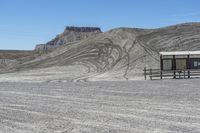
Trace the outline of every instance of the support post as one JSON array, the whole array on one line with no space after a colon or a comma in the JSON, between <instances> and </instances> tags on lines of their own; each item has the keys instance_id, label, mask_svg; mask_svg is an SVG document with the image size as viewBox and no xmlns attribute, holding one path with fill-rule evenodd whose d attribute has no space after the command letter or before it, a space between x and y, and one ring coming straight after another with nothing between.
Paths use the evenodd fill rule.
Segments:
<instances>
[{"instance_id":1,"label":"support post","mask_svg":"<svg viewBox=\"0 0 200 133\"><path fill-rule=\"evenodd\" d=\"M160 79L162 79L162 75L163 67L163 62L162 55L160 55Z\"/></svg>"},{"instance_id":2,"label":"support post","mask_svg":"<svg viewBox=\"0 0 200 133\"><path fill-rule=\"evenodd\" d=\"M184 80L185 78L185 69L184 71Z\"/></svg>"},{"instance_id":3,"label":"support post","mask_svg":"<svg viewBox=\"0 0 200 133\"><path fill-rule=\"evenodd\" d=\"M146 67L144 67L144 77L146 81L147 78L146 77L147 75L146 70L147 72Z\"/></svg>"},{"instance_id":4,"label":"support post","mask_svg":"<svg viewBox=\"0 0 200 133\"><path fill-rule=\"evenodd\" d=\"M190 65L191 67L190 63L191 65L190 56L189 54L187 57L187 64L188 74L188 78L190 78L190 68L191 70Z\"/></svg>"},{"instance_id":5,"label":"support post","mask_svg":"<svg viewBox=\"0 0 200 133\"><path fill-rule=\"evenodd\" d=\"M188 78L190 78L190 68L188 71Z\"/></svg>"},{"instance_id":6,"label":"support post","mask_svg":"<svg viewBox=\"0 0 200 133\"><path fill-rule=\"evenodd\" d=\"M162 54L160 57L160 70L163 70L163 63Z\"/></svg>"},{"instance_id":7,"label":"support post","mask_svg":"<svg viewBox=\"0 0 200 133\"><path fill-rule=\"evenodd\" d=\"M173 76L174 80L176 77L176 59L174 54L173 56L173 74L174 78Z\"/></svg>"},{"instance_id":8,"label":"support post","mask_svg":"<svg viewBox=\"0 0 200 133\"><path fill-rule=\"evenodd\" d=\"M152 69L150 67L150 80L152 80Z\"/></svg>"}]
</instances>

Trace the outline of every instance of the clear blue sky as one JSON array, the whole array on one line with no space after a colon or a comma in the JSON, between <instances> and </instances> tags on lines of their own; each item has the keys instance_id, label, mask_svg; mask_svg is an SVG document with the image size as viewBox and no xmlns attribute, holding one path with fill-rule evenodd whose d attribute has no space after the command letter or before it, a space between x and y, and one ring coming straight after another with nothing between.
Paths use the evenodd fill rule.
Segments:
<instances>
[{"instance_id":1,"label":"clear blue sky","mask_svg":"<svg viewBox=\"0 0 200 133\"><path fill-rule=\"evenodd\" d=\"M36 44L45 43L50 40L54 38L57 34L62 33L66 25L77 26L96 26L101 27L103 31L118 27L131 27L150 28L154 28L166 26L180 23L191 22L200 22L200 0L0 0L0 49L33 49Z\"/></svg>"}]
</instances>

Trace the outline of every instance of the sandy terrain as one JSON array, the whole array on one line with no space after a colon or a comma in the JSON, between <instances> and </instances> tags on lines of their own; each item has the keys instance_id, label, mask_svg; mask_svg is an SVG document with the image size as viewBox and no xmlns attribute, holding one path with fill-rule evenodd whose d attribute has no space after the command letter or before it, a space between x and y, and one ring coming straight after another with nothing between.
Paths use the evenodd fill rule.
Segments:
<instances>
[{"instance_id":1,"label":"sandy terrain","mask_svg":"<svg viewBox=\"0 0 200 133\"><path fill-rule=\"evenodd\" d=\"M66 133L70 132L75 133L96 133L94 132L103 133L109 132L116 133L126 132L133 133L139 132L144 133L159 132L157 133L174 132L200 132L200 92L199 88L200 82L196 79L191 80L171 80L120 82L102 82L52 83L0 83L0 133Z\"/></svg>"}]
</instances>

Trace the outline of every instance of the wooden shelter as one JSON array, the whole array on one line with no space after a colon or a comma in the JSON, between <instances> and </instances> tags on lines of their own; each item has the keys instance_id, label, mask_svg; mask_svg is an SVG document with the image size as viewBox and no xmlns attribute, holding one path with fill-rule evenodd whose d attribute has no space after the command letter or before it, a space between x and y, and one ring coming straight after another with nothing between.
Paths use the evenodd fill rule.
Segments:
<instances>
[{"instance_id":1,"label":"wooden shelter","mask_svg":"<svg viewBox=\"0 0 200 133\"><path fill-rule=\"evenodd\" d=\"M169 78L173 77L174 78L184 78L189 77L187 78L196 77L200 77L200 51L176 51L172 52L160 52L160 69L151 69L153 68L148 69L144 68L144 73L145 79L146 81L147 77L148 74L151 80L154 78L158 78L162 79L164 77Z\"/></svg>"},{"instance_id":2,"label":"wooden shelter","mask_svg":"<svg viewBox=\"0 0 200 133\"><path fill-rule=\"evenodd\" d=\"M175 72L177 72L182 73L180 72L192 69L200 69L200 51L176 51L172 52L160 52L160 70L163 71L173 70L174 71L174 75L176 75ZM190 78L190 71L188 71L188 78ZM176 78L175 76L174 78Z\"/></svg>"}]
</instances>

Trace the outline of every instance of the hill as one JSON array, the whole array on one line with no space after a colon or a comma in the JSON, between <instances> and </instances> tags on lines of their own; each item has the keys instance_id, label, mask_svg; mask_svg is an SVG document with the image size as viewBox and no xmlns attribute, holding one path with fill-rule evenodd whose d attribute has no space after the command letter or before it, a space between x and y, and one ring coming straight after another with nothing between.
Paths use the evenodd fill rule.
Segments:
<instances>
[{"instance_id":1,"label":"hill","mask_svg":"<svg viewBox=\"0 0 200 133\"><path fill-rule=\"evenodd\" d=\"M156 29L148 29L126 28L118 28L102 33L92 36L77 42L68 43L59 47L53 51L47 54L41 56L32 60L13 67L13 69L6 70L9 72L20 72L22 79L27 81L31 79L37 81L66 81L71 80L75 81L84 80L94 81L105 80L134 80L143 79L143 71L142 71L144 67L153 68L159 68L159 57L158 52L161 51L186 50L200 50L199 44L200 40L200 23L187 23Z\"/></svg>"},{"instance_id":2,"label":"hill","mask_svg":"<svg viewBox=\"0 0 200 133\"><path fill-rule=\"evenodd\" d=\"M35 51L23 50L0 50L0 70L3 69L8 68L6 69L11 69L13 67L23 63L27 61L32 60L41 55L42 54Z\"/></svg>"}]
</instances>

